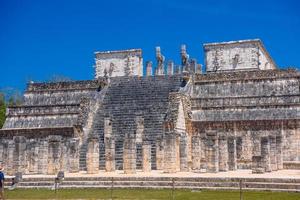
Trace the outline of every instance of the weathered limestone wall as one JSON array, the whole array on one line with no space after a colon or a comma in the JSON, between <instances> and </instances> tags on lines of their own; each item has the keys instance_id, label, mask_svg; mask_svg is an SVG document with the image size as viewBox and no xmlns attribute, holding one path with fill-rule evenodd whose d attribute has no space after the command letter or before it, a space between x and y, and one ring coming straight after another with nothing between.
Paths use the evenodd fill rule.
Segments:
<instances>
[{"instance_id":1,"label":"weathered limestone wall","mask_svg":"<svg viewBox=\"0 0 300 200\"><path fill-rule=\"evenodd\" d=\"M35 83L29 84L24 95L24 101L21 106L13 107L8 108L8 116L2 129L21 128L25 129L30 128L37 128L60 127L69 127L78 123L78 120L81 113L81 106L83 105L86 98L93 98L97 92L99 85L97 81L78 81L74 82L48 83Z\"/></svg>"},{"instance_id":2,"label":"weathered limestone wall","mask_svg":"<svg viewBox=\"0 0 300 200\"><path fill-rule=\"evenodd\" d=\"M235 70L240 70L259 69L263 70L270 69L275 69L276 66L272 59L267 52L263 46L260 40L248 40L244 41L239 41L220 43L213 43L204 45L205 54L206 72L215 72Z\"/></svg>"},{"instance_id":3,"label":"weathered limestone wall","mask_svg":"<svg viewBox=\"0 0 300 200\"><path fill-rule=\"evenodd\" d=\"M96 64L95 67L95 78L107 76L109 77L124 76L142 76L143 74L143 67L142 50L140 49L132 49L130 50L117 51L97 52L95 54L96 58L95 59Z\"/></svg>"}]
</instances>

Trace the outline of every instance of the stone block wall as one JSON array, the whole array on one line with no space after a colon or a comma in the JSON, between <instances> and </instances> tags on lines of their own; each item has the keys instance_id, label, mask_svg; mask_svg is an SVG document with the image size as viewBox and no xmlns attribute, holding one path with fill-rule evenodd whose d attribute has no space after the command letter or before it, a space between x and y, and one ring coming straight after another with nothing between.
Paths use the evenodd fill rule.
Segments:
<instances>
[{"instance_id":1,"label":"stone block wall","mask_svg":"<svg viewBox=\"0 0 300 200\"><path fill-rule=\"evenodd\" d=\"M96 52L95 54L96 58L95 59L95 78L107 76L109 77L124 76L142 76L143 74L143 67L142 50L140 49L131 49L129 50L118 51Z\"/></svg>"},{"instance_id":2,"label":"stone block wall","mask_svg":"<svg viewBox=\"0 0 300 200\"><path fill-rule=\"evenodd\" d=\"M264 70L273 69L277 68L274 62L264 47L260 40L244 40L242 41L236 41L220 43L216 43L204 44L205 56L206 71L209 73L214 72L219 72L235 70L248 70L259 69Z\"/></svg>"}]
</instances>

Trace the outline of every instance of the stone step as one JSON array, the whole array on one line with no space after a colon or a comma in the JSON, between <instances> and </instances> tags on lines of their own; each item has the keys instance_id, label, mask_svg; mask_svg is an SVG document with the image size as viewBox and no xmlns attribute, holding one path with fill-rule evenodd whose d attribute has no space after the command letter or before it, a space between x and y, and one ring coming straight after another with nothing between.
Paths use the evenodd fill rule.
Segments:
<instances>
[{"instance_id":1,"label":"stone step","mask_svg":"<svg viewBox=\"0 0 300 200\"><path fill-rule=\"evenodd\" d=\"M114 177L113 182L113 187L120 188L172 188L173 184L172 180L175 180L174 185L175 188L202 189L206 188L211 189L217 188L218 189L239 189L239 183L237 179L223 178L182 178L160 177ZM249 190L261 190L284 191L296 191L300 192L300 183L298 179L261 179L263 178L257 179L256 178L250 179L248 178L243 181L242 188ZM112 184L111 177L67 177L60 185L61 188L95 188L93 187L102 188L110 188ZM19 188L52 188L54 185L54 177L48 177L46 178L24 178L18 185ZM5 185L9 187L8 180ZM272 180L276 181L278 182L272 182Z\"/></svg>"},{"instance_id":2,"label":"stone step","mask_svg":"<svg viewBox=\"0 0 300 200\"><path fill-rule=\"evenodd\" d=\"M300 184L300 179L277 178L222 178L200 177L179 177L173 178L175 177L65 177L64 181L80 181L78 182L85 181L111 181L112 179L113 178L114 181L145 181L150 182L165 181L170 182L173 180L176 182L239 182L240 179L244 183L249 183L253 182L258 183L283 183ZM50 181L54 180L55 176L51 177L34 177L30 178L30 177L23 178L23 182L49 181ZM9 180L11 179L7 179L5 180Z\"/></svg>"}]
</instances>

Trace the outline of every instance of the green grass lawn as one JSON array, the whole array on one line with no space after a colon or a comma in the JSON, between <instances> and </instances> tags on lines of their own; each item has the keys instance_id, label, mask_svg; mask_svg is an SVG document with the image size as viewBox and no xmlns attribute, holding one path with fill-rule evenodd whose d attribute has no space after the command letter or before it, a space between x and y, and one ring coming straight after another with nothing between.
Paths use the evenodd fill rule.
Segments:
<instances>
[{"instance_id":1,"label":"green grass lawn","mask_svg":"<svg viewBox=\"0 0 300 200\"><path fill-rule=\"evenodd\" d=\"M107 189L66 189L58 190L55 195L55 191L44 189L15 189L17 190L10 191L6 190L5 195L6 199L110 199L111 195L111 190ZM174 195L174 199L179 200L239 200L240 196L239 191L209 191L205 190L201 191L181 190L175 190ZM149 189L113 189L113 199L117 200L118 199L158 199L156 200L164 199L168 199L172 200L172 190L163 189L159 190ZM243 193L243 200L300 200L300 193L276 192L253 192L248 191Z\"/></svg>"}]
</instances>

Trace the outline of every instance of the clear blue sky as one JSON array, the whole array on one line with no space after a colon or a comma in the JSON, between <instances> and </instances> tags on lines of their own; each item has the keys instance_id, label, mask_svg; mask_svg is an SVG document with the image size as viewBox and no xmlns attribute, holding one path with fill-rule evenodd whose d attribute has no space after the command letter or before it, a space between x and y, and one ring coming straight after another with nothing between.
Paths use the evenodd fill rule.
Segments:
<instances>
[{"instance_id":1,"label":"clear blue sky","mask_svg":"<svg viewBox=\"0 0 300 200\"><path fill-rule=\"evenodd\" d=\"M54 74L65 75L77 80L86 79L93 79L94 51L115 50L131 48L142 48L144 61L150 60L155 61L154 52L155 46L161 46L163 54L169 59L179 62L179 49L181 44L186 44L190 57L197 58L199 62L203 64L203 43L211 42L258 38L262 39L268 51L279 66L300 66L299 52L300 38L300 1L282 0L263 1L259 0L243 1L239 0L233 1L226 0L222 1L160 0L122 0L118 1L110 0L103 1L99 0L69 1L57 0L0 0L0 65L1 71L0 88L13 87L23 90L27 80L43 81L48 79Z\"/></svg>"}]
</instances>

